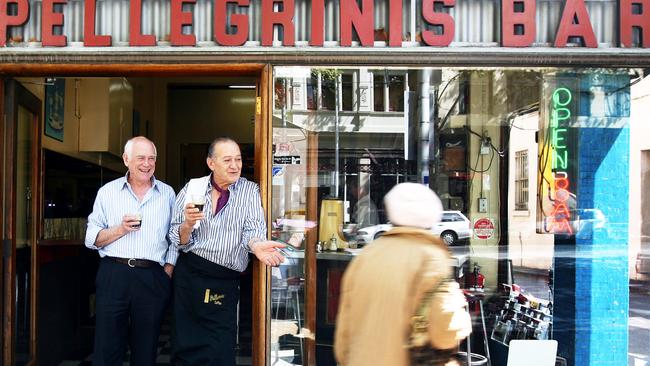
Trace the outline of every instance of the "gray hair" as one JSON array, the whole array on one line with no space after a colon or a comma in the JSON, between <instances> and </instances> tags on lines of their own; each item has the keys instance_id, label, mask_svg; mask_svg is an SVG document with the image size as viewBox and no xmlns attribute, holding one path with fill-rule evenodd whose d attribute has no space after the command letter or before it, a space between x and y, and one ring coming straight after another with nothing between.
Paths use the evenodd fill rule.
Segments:
<instances>
[{"instance_id":1,"label":"gray hair","mask_svg":"<svg viewBox=\"0 0 650 366\"><path fill-rule=\"evenodd\" d=\"M125 153L130 160L132 152L132 151L134 143L140 141L145 141L150 143L153 147L154 151L154 155L158 156L157 155L157 150L155 145L152 141L147 138L143 136L135 136L137 137L133 137L127 141L124 147L124 155Z\"/></svg>"},{"instance_id":2,"label":"gray hair","mask_svg":"<svg viewBox=\"0 0 650 366\"><path fill-rule=\"evenodd\" d=\"M237 142L231 138L227 137L218 137L213 140L208 149L208 153L207 157L210 158L214 157L214 152L216 145L223 143L230 142L237 144L239 146Z\"/></svg>"}]
</instances>

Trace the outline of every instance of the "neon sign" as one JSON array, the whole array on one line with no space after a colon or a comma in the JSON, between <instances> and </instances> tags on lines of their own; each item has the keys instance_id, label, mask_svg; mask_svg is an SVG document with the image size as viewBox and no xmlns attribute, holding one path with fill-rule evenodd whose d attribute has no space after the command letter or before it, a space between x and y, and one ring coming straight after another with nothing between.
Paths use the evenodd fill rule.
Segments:
<instances>
[{"instance_id":1,"label":"neon sign","mask_svg":"<svg viewBox=\"0 0 650 366\"><path fill-rule=\"evenodd\" d=\"M568 107L572 100L572 94L569 89L561 87L555 90L552 95L552 105L550 113L550 133L552 149L552 164L553 178L554 198L553 211L551 215L551 232L562 234L574 234L570 224L571 218L571 214L567 205L570 195L569 191L570 183L568 171L568 159L567 138L568 130L565 126L565 122L571 118L571 111Z\"/></svg>"}]
</instances>

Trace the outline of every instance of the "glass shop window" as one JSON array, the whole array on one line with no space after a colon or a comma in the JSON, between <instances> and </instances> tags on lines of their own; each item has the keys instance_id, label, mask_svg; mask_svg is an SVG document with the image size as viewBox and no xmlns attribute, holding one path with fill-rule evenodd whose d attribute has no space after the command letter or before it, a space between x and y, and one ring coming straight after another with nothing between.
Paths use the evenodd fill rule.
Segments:
<instances>
[{"instance_id":1,"label":"glass shop window","mask_svg":"<svg viewBox=\"0 0 650 366\"><path fill-rule=\"evenodd\" d=\"M453 277L468 296L473 324L471 351L481 360L489 358L492 365L506 365L512 340L558 341L557 364L575 364L575 354L567 351L589 341L595 360L600 349L624 364L628 356L643 362L650 358L647 346L630 340L643 335L644 328L635 326L650 321L646 305L650 303L647 291L634 291L650 282L650 251L643 238L650 236L644 226L650 218L644 202L650 202L649 184L650 156L638 136L649 136L644 118L650 112L633 112L650 104L650 85L640 89L642 71L595 69L381 68L370 65L365 67L312 67L310 77L291 81L294 88L304 82L306 107L287 114L280 109L282 94L275 93L272 130L274 150L270 196L271 238L288 244L286 251L287 261L272 272L270 303L270 363L302 365L313 356L317 365L336 365L333 349L342 278L349 263L392 228L383 201L387 192L402 181L426 184L438 194L444 211L430 233L442 239L449 250ZM581 320L571 308L589 309L591 317L598 318L585 338L576 339ZM337 93L342 113L334 113ZM422 109L419 102L428 99L430 108ZM598 309L616 309L606 314ZM608 337L593 336L607 331Z\"/></svg>"}]
</instances>

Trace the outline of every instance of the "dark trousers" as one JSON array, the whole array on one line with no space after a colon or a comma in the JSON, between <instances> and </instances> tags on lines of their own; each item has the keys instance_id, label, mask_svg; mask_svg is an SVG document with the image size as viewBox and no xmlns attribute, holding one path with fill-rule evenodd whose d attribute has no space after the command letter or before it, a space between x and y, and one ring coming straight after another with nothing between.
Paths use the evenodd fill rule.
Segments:
<instances>
[{"instance_id":1,"label":"dark trousers","mask_svg":"<svg viewBox=\"0 0 650 366\"><path fill-rule=\"evenodd\" d=\"M95 341L93 357L93 366L110 366L123 364L127 343L131 351L130 366L150 366L156 364L158 339L163 316L171 294L171 281L168 275L164 272L163 267L155 265L148 268L133 268L108 258L103 258L100 263L96 279L96 320Z\"/></svg>"},{"instance_id":2,"label":"dark trousers","mask_svg":"<svg viewBox=\"0 0 650 366\"><path fill-rule=\"evenodd\" d=\"M182 253L177 261L173 278L172 362L175 366L234 366L237 328L237 306L239 299L239 272L220 266L191 253Z\"/></svg>"}]
</instances>

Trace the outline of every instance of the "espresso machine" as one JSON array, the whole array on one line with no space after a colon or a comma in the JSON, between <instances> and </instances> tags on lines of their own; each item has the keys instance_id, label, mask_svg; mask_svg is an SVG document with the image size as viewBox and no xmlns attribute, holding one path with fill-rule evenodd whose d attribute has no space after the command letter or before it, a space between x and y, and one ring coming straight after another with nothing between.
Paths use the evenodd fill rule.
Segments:
<instances>
[{"instance_id":1,"label":"espresso machine","mask_svg":"<svg viewBox=\"0 0 650 366\"><path fill-rule=\"evenodd\" d=\"M324 199L321 201L321 205L319 225L319 241L326 243L323 249L330 250L334 249L329 244L334 244L338 250L342 250L348 247L348 244L345 240L342 230L343 226L344 214L343 201L338 199L330 198L332 199Z\"/></svg>"}]
</instances>

